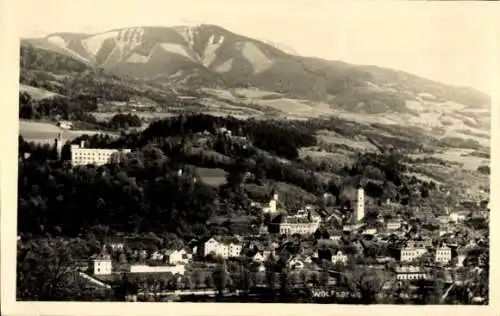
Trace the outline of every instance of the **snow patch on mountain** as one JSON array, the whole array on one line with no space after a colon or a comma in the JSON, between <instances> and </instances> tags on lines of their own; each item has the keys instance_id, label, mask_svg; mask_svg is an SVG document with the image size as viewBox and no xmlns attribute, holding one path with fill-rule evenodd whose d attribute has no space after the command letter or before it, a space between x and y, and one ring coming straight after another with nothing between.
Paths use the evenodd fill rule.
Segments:
<instances>
[{"instance_id":1,"label":"snow patch on mountain","mask_svg":"<svg viewBox=\"0 0 500 316\"><path fill-rule=\"evenodd\" d=\"M215 40L215 36L212 34L209 39L206 47L205 48L202 59L202 62L205 67L210 67L210 65L214 62L217 57L216 53L215 53L217 49L221 46L224 41L224 37L222 36L221 35L217 41Z\"/></svg>"},{"instance_id":2,"label":"snow patch on mountain","mask_svg":"<svg viewBox=\"0 0 500 316\"><path fill-rule=\"evenodd\" d=\"M56 47L62 50L66 53L67 53L71 56L81 61L88 63L90 61L86 58L85 58L79 54L68 48L67 45L68 45L66 40L60 36L55 35L53 36L48 36L47 41Z\"/></svg>"},{"instance_id":3,"label":"snow patch on mountain","mask_svg":"<svg viewBox=\"0 0 500 316\"><path fill-rule=\"evenodd\" d=\"M221 64L216 67L215 66L215 71L221 73L227 72L231 70L233 61L233 58L226 60L225 62Z\"/></svg>"},{"instance_id":4,"label":"snow patch on mountain","mask_svg":"<svg viewBox=\"0 0 500 316\"><path fill-rule=\"evenodd\" d=\"M179 44L165 43L159 44L159 46L165 51L171 53L177 54L185 57L192 61L196 61L193 57L189 52L183 45Z\"/></svg>"},{"instance_id":5,"label":"snow patch on mountain","mask_svg":"<svg viewBox=\"0 0 500 316\"><path fill-rule=\"evenodd\" d=\"M252 65L254 69L255 73L260 73L265 71L272 67L274 63L272 60L268 59L266 55L252 42L245 42L242 48L242 54Z\"/></svg>"},{"instance_id":6,"label":"snow patch on mountain","mask_svg":"<svg viewBox=\"0 0 500 316\"><path fill-rule=\"evenodd\" d=\"M90 55L95 57L102 46L103 42L108 39L117 37L119 33L119 31L109 31L111 32L107 32L94 35L87 38L82 41L83 46L85 47L87 51Z\"/></svg>"},{"instance_id":7,"label":"snow patch on mountain","mask_svg":"<svg viewBox=\"0 0 500 316\"><path fill-rule=\"evenodd\" d=\"M185 39L185 40L187 44L190 48L193 48L195 43L195 36L196 36L199 29L200 25L196 24L192 25L186 26L178 26L173 28Z\"/></svg>"},{"instance_id":8,"label":"snow patch on mountain","mask_svg":"<svg viewBox=\"0 0 500 316\"><path fill-rule=\"evenodd\" d=\"M145 56L138 54L134 52L126 61L126 62L135 63L147 63L149 60L149 56Z\"/></svg>"}]
</instances>

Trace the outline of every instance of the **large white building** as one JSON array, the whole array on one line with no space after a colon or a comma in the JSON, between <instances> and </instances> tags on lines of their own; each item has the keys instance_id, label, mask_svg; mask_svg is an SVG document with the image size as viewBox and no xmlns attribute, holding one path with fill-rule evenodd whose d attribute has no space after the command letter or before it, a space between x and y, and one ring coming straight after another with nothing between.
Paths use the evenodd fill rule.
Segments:
<instances>
[{"instance_id":1,"label":"large white building","mask_svg":"<svg viewBox=\"0 0 500 316\"><path fill-rule=\"evenodd\" d=\"M71 150L71 161L73 166L80 165L86 165L90 164L99 165L104 165L110 163L114 157L118 157L119 153L129 153L132 151L129 149L110 149L90 148L86 148L83 140L80 145L73 144L70 146Z\"/></svg>"},{"instance_id":2,"label":"large white building","mask_svg":"<svg viewBox=\"0 0 500 316\"><path fill-rule=\"evenodd\" d=\"M423 247L405 247L401 249L401 258L400 258L402 262L410 262L419 258L426 253L427 253L427 249Z\"/></svg>"},{"instance_id":3,"label":"large white building","mask_svg":"<svg viewBox=\"0 0 500 316\"><path fill-rule=\"evenodd\" d=\"M112 273L112 262L111 258L109 254L102 253L100 254L92 257L91 260L91 271L92 271L94 275L108 275Z\"/></svg>"},{"instance_id":4,"label":"large white building","mask_svg":"<svg viewBox=\"0 0 500 316\"><path fill-rule=\"evenodd\" d=\"M235 257L240 255L243 247L242 247L241 243L233 238L227 238L227 239L220 237L212 237L203 244L202 256L206 256L211 253L224 258Z\"/></svg>"},{"instance_id":5,"label":"large white building","mask_svg":"<svg viewBox=\"0 0 500 316\"><path fill-rule=\"evenodd\" d=\"M296 234L303 235L314 234L319 227L321 219L316 218L302 217L290 216L286 216L280 224L279 228L280 234L285 235L291 235Z\"/></svg>"},{"instance_id":6,"label":"large white building","mask_svg":"<svg viewBox=\"0 0 500 316\"><path fill-rule=\"evenodd\" d=\"M360 187L357 191L357 195L356 206L353 218L353 223L358 223L364 218L365 208L364 189Z\"/></svg>"},{"instance_id":7,"label":"large white building","mask_svg":"<svg viewBox=\"0 0 500 316\"><path fill-rule=\"evenodd\" d=\"M445 245L444 245L441 247L436 249L435 260L436 263L441 263L446 264L450 262L452 257L452 253L450 248Z\"/></svg>"}]
</instances>

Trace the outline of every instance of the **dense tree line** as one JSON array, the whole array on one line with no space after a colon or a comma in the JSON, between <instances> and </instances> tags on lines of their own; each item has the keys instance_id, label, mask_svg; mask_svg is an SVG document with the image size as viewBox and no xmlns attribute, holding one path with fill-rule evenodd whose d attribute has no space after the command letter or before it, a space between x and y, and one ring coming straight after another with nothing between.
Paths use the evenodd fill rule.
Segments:
<instances>
[{"instance_id":1,"label":"dense tree line","mask_svg":"<svg viewBox=\"0 0 500 316\"><path fill-rule=\"evenodd\" d=\"M61 54L58 54L51 51L42 50L31 45L21 45L20 52L20 68L39 70L70 73L75 72L83 72L92 68L84 63L73 58L68 57Z\"/></svg>"},{"instance_id":2,"label":"dense tree line","mask_svg":"<svg viewBox=\"0 0 500 316\"><path fill-rule=\"evenodd\" d=\"M123 157L117 162L101 167L89 166L70 168L63 162L50 162L55 156L55 149L49 146L35 146L20 139L19 188L19 231L41 234L47 232L62 231L66 234L73 234L98 224L109 226L113 231L134 232L154 232L167 231L187 238L207 232L206 220L214 215L229 212L248 212L249 199L241 190L245 172L253 173L253 181L268 179L294 184L318 196L326 192L332 193L340 204L343 192L346 188L364 185L367 195L381 200L390 196L407 204L415 187L422 192L420 198L424 198L433 187L402 175L405 170L399 155L366 154L358 156L358 163L338 170L344 181L326 181L293 163L285 163L255 151L235 151L227 148L228 162L212 161L216 167L221 167L229 171L228 184L217 190L198 181L193 173L176 176L177 169L188 163L196 165L207 164L200 157L186 154L186 147L190 141L189 135L206 130L217 131L219 126L226 126L237 134L247 129L249 135L265 135L268 143L264 141L259 144L266 149L279 139L283 139L283 148L288 148L289 152L297 152L299 146L312 141L311 136L293 126L288 128L279 124L268 124L258 121L243 121L199 115L187 117L181 116L155 123L143 132L124 134L118 140L100 135L79 137L71 142L77 143L82 139L86 139L90 147L132 148L134 152ZM63 149L63 159L68 157L68 144ZM222 203L216 203L216 198L222 198ZM26 152L32 155L28 158L23 157Z\"/></svg>"},{"instance_id":3,"label":"dense tree line","mask_svg":"<svg viewBox=\"0 0 500 316\"><path fill-rule=\"evenodd\" d=\"M56 120L60 119L86 123L85 127L92 129L127 129L131 127L140 127L142 123L139 117L134 114L115 114L109 122L99 122L90 112L97 110L97 98L91 95L80 94L70 98L59 96L35 100L26 92L19 93L19 118L26 119L51 119Z\"/></svg>"},{"instance_id":4,"label":"dense tree line","mask_svg":"<svg viewBox=\"0 0 500 316\"><path fill-rule=\"evenodd\" d=\"M20 54L20 64L21 68L20 79L20 83L44 89L69 98L73 98L79 95L87 95L97 99L99 101L119 101L126 102L138 97L146 98L160 105L172 103L175 101L175 96L169 93L169 89L161 91L152 84L141 82L131 78L119 77L107 72L100 68L91 67L83 62L56 52L46 50L30 45L21 45Z\"/></svg>"},{"instance_id":5,"label":"dense tree line","mask_svg":"<svg viewBox=\"0 0 500 316\"><path fill-rule=\"evenodd\" d=\"M97 99L90 95L81 94L70 98L59 96L37 100L32 99L30 95L24 91L19 94L19 117L25 119L54 118L59 118L67 120L91 120L90 115L86 112L95 111L97 108Z\"/></svg>"},{"instance_id":6,"label":"dense tree line","mask_svg":"<svg viewBox=\"0 0 500 316\"><path fill-rule=\"evenodd\" d=\"M120 114L122 113L114 115L108 123L108 124L110 128L119 129L127 129L131 127L139 127L143 124L142 123L140 119L137 115L133 114Z\"/></svg>"},{"instance_id":7,"label":"dense tree line","mask_svg":"<svg viewBox=\"0 0 500 316\"><path fill-rule=\"evenodd\" d=\"M32 155L27 159L21 158L19 165L19 180L18 189L19 195L18 216L20 232L38 234L62 232L67 235L74 235L97 224L104 225L116 231L131 232L172 232L186 237L206 234L205 221L214 214L216 191L200 182L194 183L190 177L176 177L168 158L159 150L152 147L148 147L123 159L120 163L101 167L88 166L71 169L57 162L35 160ZM49 158L54 149L48 148L49 152L44 156L38 154L39 159ZM21 143L22 148L28 146Z\"/></svg>"},{"instance_id":8,"label":"dense tree line","mask_svg":"<svg viewBox=\"0 0 500 316\"><path fill-rule=\"evenodd\" d=\"M152 142L174 161L208 167L216 167L242 174L250 171L255 179L269 179L293 184L313 194L320 195L327 191L337 196L343 187L363 184L369 196L382 200L390 199L407 203L415 190L425 199L429 194L430 190L435 189L435 183L421 181L403 174L408 171L405 163L406 157L397 153L366 153L358 155L354 164L350 166L338 166L327 171L336 173L345 179L339 183L325 181L312 172L315 168L314 163L295 159L290 163L285 163L258 150L266 150L273 152L273 140L282 138L281 145L288 152L297 153L300 146L307 146L314 141L311 137L318 126L311 123L296 121L287 122L287 125L251 120L245 121L234 118L223 118L199 114L188 116L179 116L156 122L142 133L130 133L113 142L110 138L105 142L97 137L81 137L90 140L90 146L120 148L118 147L138 148ZM194 134L209 131L216 133L221 126L233 131L233 135L248 135L253 146L242 146L230 137L217 136L214 142L209 141L203 149L196 154L189 148ZM251 135L257 135L258 131L265 131L265 141L255 143ZM213 149L221 154L207 154ZM290 159L294 157L284 155Z\"/></svg>"},{"instance_id":9,"label":"dense tree line","mask_svg":"<svg viewBox=\"0 0 500 316\"><path fill-rule=\"evenodd\" d=\"M231 131L233 135L236 135L248 137L258 147L280 156L291 159L298 158L298 153L297 148L316 145L316 141L315 136L300 129L296 122L275 120L256 120L254 119L242 120L232 117L215 117L210 115L196 114L197 115L179 116L170 118L152 123L143 133L143 137L148 140L152 140L159 137L163 137L185 135L195 133L201 133L205 131L216 133L219 128L225 128Z\"/></svg>"}]
</instances>

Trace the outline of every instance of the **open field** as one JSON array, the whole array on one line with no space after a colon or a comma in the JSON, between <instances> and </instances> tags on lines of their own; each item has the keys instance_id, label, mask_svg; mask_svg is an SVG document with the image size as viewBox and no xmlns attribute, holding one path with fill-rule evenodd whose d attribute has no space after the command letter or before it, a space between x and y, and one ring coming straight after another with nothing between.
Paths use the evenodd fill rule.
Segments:
<instances>
[{"instance_id":1,"label":"open field","mask_svg":"<svg viewBox=\"0 0 500 316\"><path fill-rule=\"evenodd\" d=\"M62 129L52 123L44 122L40 122L20 120L19 123L19 135L23 136L26 141L29 141L43 143L52 143L59 133L61 133L64 140L70 140L85 134L91 135L101 133L98 131L74 130L70 130Z\"/></svg>"},{"instance_id":2,"label":"open field","mask_svg":"<svg viewBox=\"0 0 500 316\"><path fill-rule=\"evenodd\" d=\"M484 165L489 165L490 161L487 159L475 156L469 156L468 154L475 151L474 150L460 149L449 149L441 153L429 154L413 154L409 157L415 158L419 158L434 157L443 160L453 162L460 164L462 169L473 171L476 171L479 166Z\"/></svg>"},{"instance_id":3,"label":"open field","mask_svg":"<svg viewBox=\"0 0 500 316\"><path fill-rule=\"evenodd\" d=\"M211 186L218 186L222 185L226 183L226 177L227 173L225 170L218 168L212 168L196 167L197 172L200 177L202 181Z\"/></svg>"},{"instance_id":4,"label":"open field","mask_svg":"<svg viewBox=\"0 0 500 316\"><path fill-rule=\"evenodd\" d=\"M30 95L32 99L37 100L39 100L56 96L60 95L59 94L43 89L27 85L21 84L20 83L19 91L22 92L26 92Z\"/></svg>"},{"instance_id":5,"label":"open field","mask_svg":"<svg viewBox=\"0 0 500 316\"><path fill-rule=\"evenodd\" d=\"M340 135L332 131L322 130L317 133L317 140L330 144L339 145L345 145L355 149L369 151L377 151L378 149L371 143L365 139L360 138L355 140Z\"/></svg>"}]
</instances>

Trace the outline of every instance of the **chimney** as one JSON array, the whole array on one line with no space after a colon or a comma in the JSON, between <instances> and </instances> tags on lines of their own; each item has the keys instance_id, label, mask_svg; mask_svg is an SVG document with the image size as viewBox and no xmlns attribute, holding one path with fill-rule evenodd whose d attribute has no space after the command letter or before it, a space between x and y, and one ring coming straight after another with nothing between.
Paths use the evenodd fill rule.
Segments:
<instances>
[{"instance_id":1,"label":"chimney","mask_svg":"<svg viewBox=\"0 0 500 316\"><path fill-rule=\"evenodd\" d=\"M85 142L86 141L82 140L81 139L80 148L84 148L85 146Z\"/></svg>"}]
</instances>

